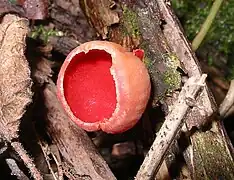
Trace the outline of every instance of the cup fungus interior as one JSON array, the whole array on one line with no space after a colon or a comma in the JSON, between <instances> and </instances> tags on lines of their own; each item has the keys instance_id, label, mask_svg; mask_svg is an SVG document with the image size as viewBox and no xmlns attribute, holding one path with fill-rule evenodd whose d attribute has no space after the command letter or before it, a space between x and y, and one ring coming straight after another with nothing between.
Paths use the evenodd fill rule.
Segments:
<instances>
[{"instance_id":1,"label":"cup fungus interior","mask_svg":"<svg viewBox=\"0 0 234 180\"><path fill-rule=\"evenodd\" d=\"M100 122L111 117L116 107L116 90L115 83L113 77L110 72L110 69L112 65L112 58L110 54L103 50L94 49L89 51L86 53L82 52L74 56L67 67L64 74L64 80L63 84L64 90L64 95L67 102L73 114L83 122L92 123L100 121Z\"/></svg>"}]
</instances>

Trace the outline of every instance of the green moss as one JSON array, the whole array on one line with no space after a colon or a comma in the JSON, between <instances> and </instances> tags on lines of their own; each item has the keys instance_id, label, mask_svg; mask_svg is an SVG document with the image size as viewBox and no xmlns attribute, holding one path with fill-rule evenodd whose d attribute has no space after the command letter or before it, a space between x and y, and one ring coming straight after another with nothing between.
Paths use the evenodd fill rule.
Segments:
<instances>
[{"instance_id":1,"label":"green moss","mask_svg":"<svg viewBox=\"0 0 234 180\"><path fill-rule=\"evenodd\" d=\"M17 4L17 0L8 0L9 2L13 4Z\"/></svg>"},{"instance_id":2,"label":"green moss","mask_svg":"<svg viewBox=\"0 0 234 180\"><path fill-rule=\"evenodd\" d=\"M40 26L35 26L31 32L30 35L31 38L35 39L39 38L43 40L46 44L48 42L48 38L51 36L61 36L64 34L60 31L59 31L52 29L45 28L43 25L38 25Z\"/></svg>"},{"instance_id":3,"label":"green moss","mask_svg":"<svg viewBox=\"0 0 234 180\"><path fill-rule=\"evenodd\" d=\"M194 152L194 164L196 168L196 179L215 179L219 177L218 179L233 179L234 177L233 173L234 168L234 164L229 150L226 143L223 139L220 134L212 132L213 131L208 131L204 132L196 132L193 136L192 141Z\"/></svg>"},{"instance_id":4,"label":"green moss","mask_svg":"<svg viewBox=\"0 0 234 180\"><path fill-rule=\"evenodd\" d=\"M143 61L147 68L149 68L150 67L152 63L150 62L152 62L146 55L143 60Z\"/></svg>"},{"instance_id":5,"label":"green moss","mask_svg":"<svg viewBox=\"0 0 234 180\"><path fill-rule=\"evenodd\" d=\"M211 53L211 56L215 57L215 54L209 51L208 47L212 46L211 47L223 57L225 57L226 61L228 62L228 66L230 69L230 76L233 77L232 72L232 68L229 64L234 64L233 58L234 54L234 33L233 35L234 29L234 0L227 1L229 0L223 2L214 22L209 30L209 31L198 50L198 51L203 52L207 52L207 54ZM196 0L192 1L184 0L172 0L172 6L174 9L182 24L187 36L190 41L194 40L193 39L199 31L203 23L208 15L214 0ZM210 60L208 64L212 64ZM205 56L201 58L207 58Z\"/></svg>"},{"instance_id":6,"label":"green moss","mask_svg":"<svg viewBox=\"0 0 234 180\"><path fill-rule=\"evenodd\" d=\"M181 82L181 76L179 72L177 70L178 67L180 67L180 62L178 58L178 57L173 54L165 54L164 57L165 62L167 66L167 70L164 72L163 77L163 81L167 84L169 88L167 89L170 91L180 88Z\"/></svg>"},{"instance_id":7,"label":"green moss","mask_svg":"<svg viewBox=\"0 0 234 180\"><path fill-rule=\"evenodd\" d=\"M175 69L176 70L179 66L180 68L180 62L178 58L175 54L164 54L163 56L164 60L168 67Z\"/></svg>"},{"instance_id":8,"label":"green moss","mask_svg":"<svg viewBox=\"0 0 234 180\"><path fill-rule=\"evenodd\" d=\"M213 59L211 55L209 55L208 58L208 65L211 66L213 65Z\"/></svg>"},{"instance_id":9,"label":"green moss","mask_svg":"<svg viewBox=\"0 0 234 180\"><path fill-rule=\"evenodd\" d=\"M155 60L152 59L156 59L156 57L157 59L156 54L154 54L148 50L149 45L150 46L148 42L146 41L144 41L141 43L139 48L144 50L144 57L143 62L144 62L146 66L149 71L154 67L151 67L155 64Z\"/></svg>"},{"instance_id":10,"label":"green moss","mask_svg":"<svg viewBox=\"0 0 234 180\"><path fill-rule=\"evenodd\" d=\"M181 78L180 74L175 70L171 69L168 70L164 73L163 78L164 82L169 86L168 90L171 91L175 89L176 89L180 88Z\"/></svg>"},{"instance_id":11,"label":"green moss","mask_svg":"<svg viewBox=\"0 0 234 180\"><path fill-rule=\"evenodd\" d=\"M134 38L136 38L140 36L140 32L137 18L137 14L133 11L129 9L127 8L129 7L124 6L123 9L123 17L124 29L123 29L125 34L126 34L133 37Z\"/></svg>"}]
</instances>

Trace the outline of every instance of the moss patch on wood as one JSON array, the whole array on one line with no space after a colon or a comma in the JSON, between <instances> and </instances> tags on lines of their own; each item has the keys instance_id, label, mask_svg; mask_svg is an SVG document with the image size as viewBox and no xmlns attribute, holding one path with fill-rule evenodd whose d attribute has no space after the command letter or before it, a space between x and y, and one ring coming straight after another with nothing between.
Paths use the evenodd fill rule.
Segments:
<instances>
[{"instance_id":1,"label":"moss patch on wood","mask_svg":"<svg viewBox=\"0 0 234 180\"><path fill-rule=\"evenodd\" d=\"M168 85L168 90L171 91L175 90L180 88L181 82L181 75L177 70L178 67L180 67L180 62L178 58L173 54L165 54L164 57L165 62L168 68L167 69L164 73L163 76L164 83Z\"/></svg>"},{"instance_id":2,"label":"moss patch on wood","mask_svg":"<svg viewBox=\"0 0 234 180\"><path fill-rule=\"evenodd\" d=\"M171 91L175 89L178 89L180 86L181 78L179 73L178 75L178 72L172 69L167 70L164 74L163 81L164 79L164 81L168 86L169 87L168 90Z\"/></svg>"},{"instance_id":3,"label":"moss patch on wood","mask_svg":"<svg viewBox=\"0 0 234 180\"><path fill-rule=\"evenodd\" d=\"M215 133L211 131L208 131L204 132L196 132L192 137L192 145L194 154L193 161L195 169L194 170L194 179L234 179L234 164L232 160L232 157L229 150L224 138L216 133Z\"/></svg>"},{"instance_id":4,"label":"moss patch on wood","mask_svg":"<svg viewBox=\"0 0 234 180\"><path fill-rule=\"evenodd\" d=\"M127 8L129 7L125 6L124 6L122 7L123 11L123 19L124 27L123 32L124 30L124 34L131 36L134 38L138 38L140 35L140 31L139 27L138 22L137 14L133 11Z\"/></svg>"}]
</instances>

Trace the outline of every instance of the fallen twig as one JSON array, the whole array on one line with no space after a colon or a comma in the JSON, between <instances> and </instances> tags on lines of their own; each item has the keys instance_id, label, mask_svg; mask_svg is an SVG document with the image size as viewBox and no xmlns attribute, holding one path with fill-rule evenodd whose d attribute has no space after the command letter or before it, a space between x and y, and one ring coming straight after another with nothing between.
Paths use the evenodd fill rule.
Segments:
<instances>
[{"instance_id":1,"label":"fallen twig","mask_svg":"<svg viewBox=\"0 0 234 180\"><path fill-rule=\"evenodd\" d=\"M42 151L47 164L50 171L54 180L58 180L58 179L52 167L51 166L50 161L49 163L50 160L47 154L48 149L48 145L45 146L45 144L44 146L42 142L39 138L38 136L38 138L39 142L38 142L40 146Z\"/></svg>"},{"instance_id":2,"label":"fallen twig","mask_svg":"<svg viewBox=\"0 0 234 180\"><path fill-rule=\"evenodd\" d=\"M230 86L225 98L221 104L220 105L219 109L219 113L221 117L226 117L228 113L229 114L230 114L230 110L231 108L234 104L234 80L231 80Z\"/></svg>"},{"instance_id":3,"label":"fallen twig","mask_svg":"<svg viewBox=\"0 0 234 180\"><path fill-rule=\"evenodd\" d=\"M11 170L11 175L13 175L17 177L17 179L22 180L29 180L29 179L18 166L15 160L13 159L8 158L7 160L6 158L6 162L8 166Z\"/></svg>"},{"instance_id":4,"label":"fallen twig","mask_svg":"<svg viewBox=\"0 0 234 180\"><path fill-rule=\"evenodd\" d=\"M27 153L25 149L24 151L23 145L22 147L21 143L17 142L12 142L11 145L17 153L21 158L30 171L30 172L32 176L35 180L43 180L42 176L36 167L33 161L29 155Z\"/></svg>"},{"instance_id":5,"label":"fallen twig","mask_svg":"<svg viewBox=\"0 0 234 180\"><path fill-rule=\"evenodd\" d=\"M178 97L177 102L176 101L171 110L165 119L165 121L157 135L157 136L147 155L136 176L136 180L147 180L151 179L159 168L163 160L168 149L178 133L182 126L185 120L185 117L189 108L195 104L195 99L201 87L204 86L205 80L208 75L204 74L198 78L194 76L188 79L181 91Z\"/></svg>"}]
</instances>

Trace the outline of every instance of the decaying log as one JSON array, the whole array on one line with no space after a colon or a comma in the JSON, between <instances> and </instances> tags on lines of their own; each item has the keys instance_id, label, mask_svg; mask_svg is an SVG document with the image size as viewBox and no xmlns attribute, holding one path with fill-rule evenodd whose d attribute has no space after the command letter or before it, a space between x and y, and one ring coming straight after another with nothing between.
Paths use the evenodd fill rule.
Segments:
<instances>
[{"instance_id":1,"label":"decaying log","mask_svg":"<svg viewBox=\"0 0 234 180\"><path fill-rule=\"evenodd\" d=\"M52 45L55 50L65 55L69 55L67 54L70 53L73 49L81 44L81 43L76 40L73 38L64 36L62 37L51 36L50 38L49 36L49 40L48 38L50 44Z\"/></svg>"},{"instance_id":2,"label":"decaying log","mask_svg":"<svg viewBox=\"0 0 234 180\"><path fill-rule=\"evenodd\" d=\"M182 63L186 73L190 76L188 77L201 75L201 71L200 66L196 57L194 53L191 49L189 43L183 34L183 32L180 28L179 23L178 25L178 20L173 14L173 13L164 1L158 0L159 8L162 16L161 18L166 22L163 26L163 32L167 41L169 45L176 54ZM216 109L216 106L213 97L209 91L207 86L206 85L203 91L203 92L197 102L198 106L194 107L192 111L187 119L187 126L189 130L194 126L199 128L200 127L205 124L210 117Z\"/></svg>"}]
</instances>

